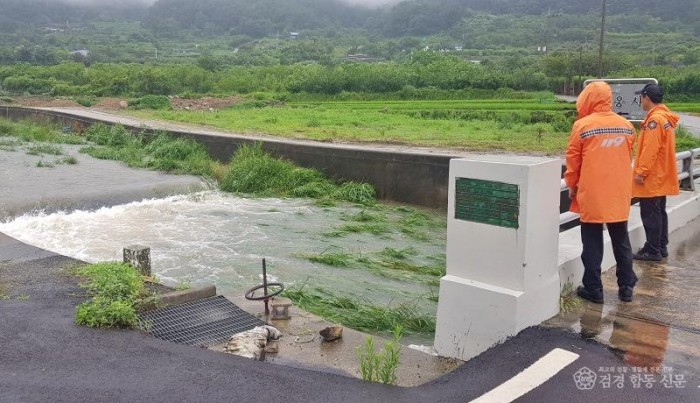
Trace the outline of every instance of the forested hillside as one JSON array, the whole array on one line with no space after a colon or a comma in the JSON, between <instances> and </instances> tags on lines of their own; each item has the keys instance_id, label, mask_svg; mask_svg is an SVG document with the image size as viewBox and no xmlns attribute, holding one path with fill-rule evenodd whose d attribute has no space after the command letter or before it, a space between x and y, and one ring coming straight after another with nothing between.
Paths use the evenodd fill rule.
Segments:
<instances>
[{"instance_id":1,"label":"forested hillside","mask_svg":"<svg viewBox=\"0 0 700 403\"><path fill-rule=\"evenodd\" d=\"M332 71L339 66L350 63L371 63L420 64L429 59L432 66L447 65L464 70L463 63L478 64L482 76L497 76L490 86L529 90L549 89L561 92L572 92L584 79L600 75L599 42L603 0L409 0L377 8L363 7L341 0L124 0L117 2L94 0L0 0L0 65L27 64L45 66L76 62L89 66L107 63L136 63L155 66L194 65L206 72L220 72L236 66L257 67L304 65L322 66ZM671 0L644 4L630 0L606 0L606 27L602 74L609 76L652 76L674 83L680 90L700 80L700 0ZM18 91L36 92L38 87L60 92L52 83L37 83L25 77L8 77L0 86ZM399 82L420 88L423 84L411 78L391 84L378 82L378 88L392 88ZM692 88L682 91L695 98Z\"/></svg>"}]
</instances>

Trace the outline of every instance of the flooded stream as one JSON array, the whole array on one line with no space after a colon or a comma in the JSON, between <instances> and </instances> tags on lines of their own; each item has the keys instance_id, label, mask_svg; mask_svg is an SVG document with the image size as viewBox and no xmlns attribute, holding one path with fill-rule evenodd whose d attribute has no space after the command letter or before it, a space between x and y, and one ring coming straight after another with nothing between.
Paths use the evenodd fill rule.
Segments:
<instances>
[{"instance_id":1,"label":"flooded stream","mask_svg":"<svg viewBox=\"0 0 700 403\"><path fill-rule=\"evenodd\" d=\"M408 259L413 266L444 266L445 242L445 225L420 227L421 240L405 234L393 225L415 210L383 205L379 210L391 230L381 233L337 231L366 209L353 205L318 207L313 201L301 199L243 198L216 191L207 191L188 195L142 201L98 210L48 214L28 214L0 224L1 231L26 243L88 262L121 260L123 247L135 244L151 247L153 273L168 285L215 283L221 295L243 295L248 288L261 283L261 260L266 257L269 280L283 282L287 288L305 283L305 287L319 287L337 294L369 301L381 305L418 301L417 308L434 316L436 309L434 298L438 293L437 281L439 276L411 273L388 268L382 272L363 267L362 260L379 260L388 251L410 251ZM352 265L336 267L310 261L305 257L341 253L354 257ZM444 225L444 219L437 218L437 222Z\"/></svg>"}]
</instances>

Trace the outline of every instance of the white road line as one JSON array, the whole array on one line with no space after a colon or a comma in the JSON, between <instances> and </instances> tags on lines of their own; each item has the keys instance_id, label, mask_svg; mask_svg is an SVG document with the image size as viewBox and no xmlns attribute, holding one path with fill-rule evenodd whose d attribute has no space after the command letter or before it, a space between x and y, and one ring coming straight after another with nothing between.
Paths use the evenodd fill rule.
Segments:
<instances>
[{"instance_id":1,"label":"white road line","mask_svg":"<svg viewBox=\"0 0 700 403\"><path fill-rule=\"evenodd\" d=\"M494 402L505 403L511 402L539 386L551 378L567 366L579 358L579 355L562 349L556 348L524 370L509 380L478 398L472 401L472 403L490 403Z\"/></svg>"}]
</instances>

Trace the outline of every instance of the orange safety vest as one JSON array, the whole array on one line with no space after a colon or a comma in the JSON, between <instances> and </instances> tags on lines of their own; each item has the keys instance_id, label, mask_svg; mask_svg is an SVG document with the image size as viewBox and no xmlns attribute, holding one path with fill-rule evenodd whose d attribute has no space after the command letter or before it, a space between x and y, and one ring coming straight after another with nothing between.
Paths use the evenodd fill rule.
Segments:
<instances>
[{"instance_id":1,"label":"orange safety vest","mask_svg":"<svg viewBox=\"0 0 700 403\"><path fill-rule=\"evenodd\" d=\"M673 113L664 104L659 104L650 110L642 124L638 142L638 148L634 166L634 174L642 175L645 179L643 184L633 183L633 197L639 197L644 198L679 194L679 183L677 165L675 154L675 129L679 120L679 116Z\"/></svg>"},{"instance_id":2,"label":"orange safety vest","mask_svg":"<svg viewBox=\"0 0 700 403\"><path fill-rule=\"evenodd\" d=\"M612 111L612 90L606 82L592 82L582 91L577 100L577 106L579 119L574 123L566 152L566 170L564 178L568 187L576 191L575 197L572 201L570 211L580 213L582 223L605 223L620 222L628 220L632 190L632 152L634 141L634 126L628 121Z\"/></svg>"}]
</instances>

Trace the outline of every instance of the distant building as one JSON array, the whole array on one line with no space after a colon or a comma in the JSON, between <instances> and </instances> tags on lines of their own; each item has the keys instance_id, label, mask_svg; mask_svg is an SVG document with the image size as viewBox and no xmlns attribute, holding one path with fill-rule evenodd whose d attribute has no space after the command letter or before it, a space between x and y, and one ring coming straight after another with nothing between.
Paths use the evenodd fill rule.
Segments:
<instances>
[{"instance_id":1,"label":"distant building","mask_svg":"<svg viewBox=\"0 0 700 403\"><path fill-rule=\"evenodd\" d=\"M82 49L78 50L72 51L69 53L72 55L80 55L84 57L86 57L89 55L89 51L86 49Z\"/></svg>"},{"instance_id":2,"label":"distant building","mask_svg":"<svg viewBox=\"0 0 700 403\"><path fill-rule=\"evenodd\" d=\"M342 59L346 61L359 62L376 62L380 61L380 59L368 56L369 55L363 54L351 54Z\"/></svg>"},{"instance_id":3,"label":"distant building","mask_svg":"<svg viewBox=\"0 0 700 403\"><path fill-rule=\"evenodd\" d=\"M299 35L301 35L297 32L289 32L289 39L298 39Z\"/></svg>"}]
</instances>

